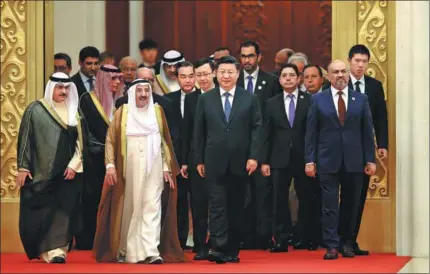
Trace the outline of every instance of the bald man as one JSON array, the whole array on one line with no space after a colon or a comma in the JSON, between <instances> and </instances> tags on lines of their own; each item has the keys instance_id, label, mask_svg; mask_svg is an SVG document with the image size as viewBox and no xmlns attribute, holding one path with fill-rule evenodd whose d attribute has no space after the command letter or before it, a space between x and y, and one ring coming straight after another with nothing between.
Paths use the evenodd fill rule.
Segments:
<instances>
[{"instance_id":1,"label":"bald man","mask_svg":"<svg viewBox=\"0 0 430 274\"><path fill-rule=\"evenodd\" d=\"M137 62L134 58L130 56L126 56L121 59L119 63L119 67L121 71L123 74L125 89L127 89L130 83L136 79Z\"/></svg>"},{"instance_id":2,"label":"bald man","mask_svg":"<svg viewBox=\"0 0 430 274\"><path fill-rule=\"evenodd\" d=\"M272 72L277 75L279 71L282 66L283 65L288 63L288 59L294 54L294 51L292 49L288 48L283 48L285 49L282 49L276 53L274 61L275 65L274 66L276 71Z\"/></svg>"},{"instance_id":3,"label":"bald man","mask_svg":"<svg viewBox=\"0 0 430 274\"><path fill-rule=\"evenodd\" d=\"M338 259L338 248L344 257L355 257L352 246L355 242L354 233L358 217L363 178L363 172L370 176L376 173L373 124L367 96L348 87L349 71L345 62L337 60L331 63L328 68L328 76L332 87L313 95L307 119L307 129L305 139L305 158L306 162L305 171L308 176L315 177L317 172L322 195L322 215L323 243L328 249L323 259ZM339 224L344 225L342 239L339 238L338 229ZM342 199L339 207L339 187L341 185ZM342 218L348 218L349 222L339 219L339 211Z\"/></svg>"}]
</instances>

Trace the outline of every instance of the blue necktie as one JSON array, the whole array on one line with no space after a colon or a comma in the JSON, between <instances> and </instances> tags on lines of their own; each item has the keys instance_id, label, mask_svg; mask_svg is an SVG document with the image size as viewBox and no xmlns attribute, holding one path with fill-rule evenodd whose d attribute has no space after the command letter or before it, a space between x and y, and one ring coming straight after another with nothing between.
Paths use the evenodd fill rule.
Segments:
<instances>
[{"instance_id":1,"label":"blue necktie","mask_svg":"<svg viewBox=\"0 0 430 274\"><path fill-rule=\"evenodd\" d=\"M253 84L252 79L254 78L250 75L246 78L248 79L247 90L248 92L253 93Z\"/></svg>"},{"instance_id":2,"label":"blue necktie","mask_svg":"<svg viewBox=\"0 0 430 274\"><path fill-rule=\"evenodd\" d=\"M92 91L94 88L94 80L93 82L94 79L93 78L89 78L87 81L89 84L89 91Z\"/></svg>"},{"instance_id":3,"label":"blue necktie","mask_svg":"<svg viewBox=\"0 0 430 274\"><path fill-rule=\"evenodd\" d=\"M294 94L290 94L287 96L291 99L290 100L288 111L288 119L291 127L293 127L294 120L295 116L295 111Z\"/></svg>"},{"instance_id":4,"label":"blue necktie","mask_svg":"<svg viewBox=\"0 0 430 274\"><path fill-rule=\"evenodd\" d=\"M225 117L227 122L229 120L229 116L231 111L231 105L229 99L229 97L231 94L227 92L225 93L224 94L225 98L224 109Z\"/></svg>"}]
</instances>

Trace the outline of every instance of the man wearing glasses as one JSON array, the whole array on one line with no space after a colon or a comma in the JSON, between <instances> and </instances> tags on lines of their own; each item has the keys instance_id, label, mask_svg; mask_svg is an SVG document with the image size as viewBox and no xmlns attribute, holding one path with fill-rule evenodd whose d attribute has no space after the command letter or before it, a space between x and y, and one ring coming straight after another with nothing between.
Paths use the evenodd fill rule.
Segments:
<instances>
[{"instance_id":1,"label":"man wearing glasses","mask_svg":"<svg viewBox=\"0 0 430 274\"><path fill-rule=\"evenodd\" d=\"M247 192L246 204L245 233L244 242L241 248L250 249L266 249L270 247L271 238L270 223L270 202L268 198L270 197L270 190L267 183L267 179L262 176L261 172L255 172L252 177L251 183ZM265 102L272 97L277 94L279 89L278 80L276 76L262 70L258 65L261 59L261 54L259 44L254 41L244 41L240 47L240 58L242 69L238 81L238 85L246 89L248 93L255 94L258 98L262 114L264 114Z\"/></svg>"}]
</instances>

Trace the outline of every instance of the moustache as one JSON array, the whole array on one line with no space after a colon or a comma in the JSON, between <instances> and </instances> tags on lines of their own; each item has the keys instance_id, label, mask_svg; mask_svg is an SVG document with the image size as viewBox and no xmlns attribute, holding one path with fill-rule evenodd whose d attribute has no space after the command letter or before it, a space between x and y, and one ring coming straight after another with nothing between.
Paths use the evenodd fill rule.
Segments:
<instances>
[{"instance_id":1,"label":"moustache","mask_svg":"<svg viewBox=\"0 0 430 274\"><path fill-rule=\"evenodd\" d=\"M139 100L144 100L148 98L147 96L141 96L140 95Z\"/></svg>"},{"instance_id":2,"label":"moustache","mask_svg":"<svg viewBox=\"0 0 430 274\"><path fill-rule=\"evenodd\" d=\"M60 93L59 96L67 96L67 93Z\"/></svg>"}]
</instances>

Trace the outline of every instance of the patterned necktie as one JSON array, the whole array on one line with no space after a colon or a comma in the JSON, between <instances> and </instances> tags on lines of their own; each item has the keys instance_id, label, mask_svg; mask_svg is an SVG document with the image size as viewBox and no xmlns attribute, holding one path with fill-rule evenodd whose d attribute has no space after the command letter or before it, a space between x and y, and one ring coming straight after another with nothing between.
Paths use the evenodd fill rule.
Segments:
<instances>
[{"instance_id":1,"label":"patterned necktie","mask_svg":"<svg viewBox=\"0 0 430 274\"><path fill-rule=\"evenodd\" d=\"M346 109L345 102L342 96L343 94L343 92L342 91L338 91L337 93L339 97L338 98L338 110L339 120L342 126L343 126L345 121L345 117Z\"/></svg>"},{"instance_id":2,"label":"patterned necktie","mask_svg":"<svg viewBox=\"0 0 430 274\"><path fill-rule=\"evenodd\" d=\"M90 91L92 91L94 88L94 83L93 78L90 78L86 81L88 82L90 87L89 90Z\"/></svg>"},{"instance_id":3,"label":"patterned necktie","mask_svg":"<svg viewBox=\"0 0 430 274\"><path fill-rule=\"evenodd\" d=\"M247 86L247 90L248 92L253 93L253 81L252 83L253 76L249 75L248 77L247 75L248 82Z\"/></svg>"},{"instance_id":4,"label":"patterned necktie","mask_svg":"<svg viewBox=\"0 0 430 274\"><path fill-rule=\"evenodd\" d=\"M360 84L362 82L358 81L355 83L356 89L354 90L361 93Z\"/></svg>"},{"instance_id":5,"label":"patterned necktie","mask_svg":"<svg viewBox=\"0 0 430 274\"><path fill-rule=\"evenodd\" d=\"M288 118L290 126L293 127L295 115L295 109L294 94L291 94L287 95L290 100L288 111Z\"/></svg>"},{"instance_id":6,"label":"patterned necktie","mask_svg":"<svg viewBox=\"0 0 430 274\"><path fill-rule=\"evenodd\" d=\"M224 94L225 98L224 109L225 117L227 122L229 120L229 116L231 111L231 105L229 100L229 96L231 96L231 94L227 92L225 93Z\"/></svg>"}]
</instances>

